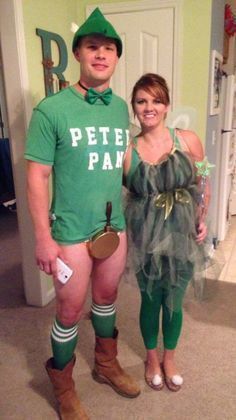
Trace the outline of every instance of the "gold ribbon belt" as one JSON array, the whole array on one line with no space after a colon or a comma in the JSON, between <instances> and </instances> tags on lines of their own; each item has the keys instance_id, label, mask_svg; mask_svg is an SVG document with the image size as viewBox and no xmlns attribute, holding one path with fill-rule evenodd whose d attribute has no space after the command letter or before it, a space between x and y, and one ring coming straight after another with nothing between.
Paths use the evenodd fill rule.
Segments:
<instances>
[{"instance_id":1,"label":"gold ribbon belt","mask_svg":"<svg viewBox=\"0 0 236 420\"><path fill-rule=\"evenodd\" d=\"M155 199L155 203L156 207L161 208L165 208L165 216L164 220L166 220L170 214L171 212L175 202L176 202L184 204L188 204L190 201L189 194L186 189L182 188L178 188L173 191L169 191L158 194L158 195Z\"/></svg>"}]
</instances>

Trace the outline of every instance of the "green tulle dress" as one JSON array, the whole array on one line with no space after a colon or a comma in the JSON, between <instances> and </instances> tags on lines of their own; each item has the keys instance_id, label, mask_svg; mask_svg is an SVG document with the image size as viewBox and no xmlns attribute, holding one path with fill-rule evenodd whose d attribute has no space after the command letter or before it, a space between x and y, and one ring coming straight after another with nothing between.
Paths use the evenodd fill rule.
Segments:
<instances>
[{"instance_id":1,"label":"green tulle dress","mask_svg":"<svg viewBox=\"0 0 236 420\"><path fill-rule=\"evenodd\" d=\"M139 287L151 295L159 287L164 287L167 291L167 304L171 311L176 311L180 308L183 295L190 280L194 280L198 295L203 286L199 282L206 260L204 246L196 244L197 216L197 208L200 198L199 188L196 181L196 169L189 155L182 151L174 130L170 129L173 142L172 151L161 161L156 164L147 163L141 159L135 146L136 138L133 146L131 168L125 180L125 184L129 191L126 198L125 213L126 217L129 245L129 263L137 274L142 270L145 274L141 282L139 277Z\"/></svg>"}]
</instances>

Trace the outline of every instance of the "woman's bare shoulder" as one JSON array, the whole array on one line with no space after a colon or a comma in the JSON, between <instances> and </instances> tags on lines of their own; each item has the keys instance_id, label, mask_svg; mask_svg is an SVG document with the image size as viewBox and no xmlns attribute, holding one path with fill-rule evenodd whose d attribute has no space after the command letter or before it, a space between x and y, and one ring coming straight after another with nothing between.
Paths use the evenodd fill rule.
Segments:
<instances>
[{"instance_id":1,"label":"woman's bare shoulder","mask_svg":"<svg viewBox=\"0 0 236 420\"><path fill-rule=\"evenodd\" d=\"M178 127L177 132L177 134L181 137L186 141L200 141L200 140L197 134L193 131L185 129L179 129Z\"/></svg>"},{"instance_id":2,"label":"woman's bare shoulder","mask_svg":"<svg viewBox=\"0 0 236 420\"><path fill-rule=\"evenodd\" d=\"M196 160L202 160L204 155L203 146L202 142L198 135L193 131L189 130L177 129L177 135L181 143L181 146L187 151L191 154L195 161Z\"/></svg>"}]
</instances>

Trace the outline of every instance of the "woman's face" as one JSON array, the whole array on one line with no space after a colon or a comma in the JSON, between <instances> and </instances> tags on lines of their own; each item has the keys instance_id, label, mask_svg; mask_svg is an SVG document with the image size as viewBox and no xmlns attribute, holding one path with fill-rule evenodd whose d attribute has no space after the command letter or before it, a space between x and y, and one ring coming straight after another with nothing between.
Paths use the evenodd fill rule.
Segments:
<instances>
[{"instance_id":1,"label":"woman's face","mask_svg":"<svg viewBox=\"0 0 236 420\"><path fill-rule=\"evenodd\" d=\"M140 123L142 128L149 128L157 126L164 121L165 118L168 111L169 105L163 104L160 100L144 90L139 89L136 94L134 102L134 112L138 119Z\"/></svg>"}]
</instances>

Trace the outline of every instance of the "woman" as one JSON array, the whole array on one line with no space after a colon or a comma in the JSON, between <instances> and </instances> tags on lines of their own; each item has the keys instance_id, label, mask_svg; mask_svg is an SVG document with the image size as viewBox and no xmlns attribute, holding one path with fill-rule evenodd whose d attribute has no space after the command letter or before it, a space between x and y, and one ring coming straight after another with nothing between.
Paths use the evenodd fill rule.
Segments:
<instances>
[{"instance_id":1,"label":"woman","mask_svg":"<svg viewBox=\"0 0 236 420\"><path fill-rule=\"evenodd\" d=\"M195 133L187 130L169 129L164 125L169 106L169 92L166 82L161 76L154 74L146 74L138 80L133 89L131 101L134 113L141 125L141 133L131 141L124 163L125 185L129 190L126 214L129 233L131 255L141 293L140 327L147 353L145 365L145 380L150 387L156 390L162 389L164 380L171 391L180 391L183 380L175 364L175 352L182 326L182 302L187 285L193 276L194 268L204 260L202 242L206 236L207 230L204 220L206 212L207 203L202 200L208 201L208 192L200 190L201 179L196 173L195 162L201 162L204 156L201 142ZM163 360L161 364L157 350L157 341L160 312L162 308L162 327L164 346Z\"/></svg>"}]
</instances>

